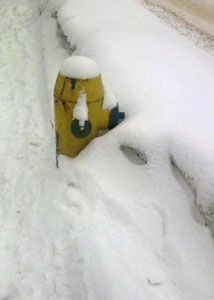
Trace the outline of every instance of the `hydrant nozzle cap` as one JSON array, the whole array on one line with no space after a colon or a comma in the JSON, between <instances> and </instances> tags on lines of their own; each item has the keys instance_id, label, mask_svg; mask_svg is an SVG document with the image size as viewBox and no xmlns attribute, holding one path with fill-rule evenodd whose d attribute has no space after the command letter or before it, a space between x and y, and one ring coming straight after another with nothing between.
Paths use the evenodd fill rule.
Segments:
<instances>
[{"instance_id":1,"label":"hydrant nozzle cap","mask_svg":"<svg viewBox=\"0 0 214 300\"><path fill-rule=\"evenodd\" d=\"M100 75L100 72L98 67L96 63L91 59L87 57L81 56L73 56L64 60L60 68L60 73L66 77L74 79L80 79L84 80L88 79L95 78Z\"/></svg>"}]
</instances>

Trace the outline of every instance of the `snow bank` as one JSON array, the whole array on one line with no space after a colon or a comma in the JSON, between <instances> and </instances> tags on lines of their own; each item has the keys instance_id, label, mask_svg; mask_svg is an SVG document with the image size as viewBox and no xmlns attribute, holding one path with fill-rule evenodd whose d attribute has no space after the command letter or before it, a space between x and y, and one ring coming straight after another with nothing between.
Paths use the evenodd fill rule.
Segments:
<instances>
[{"instance_id":1,"label":"snow bank","mask_svg":"<svg viewBox=\"0 0 214 300\"><path fill-rule=\"evenodd\" d=\"M37 1L19 0L14 1L2 0L0 8L1 22L0 33L1 39L0 58L3 63L0 75L1 92L0 97L1 146L0 151L1 166L0 175L0 266L0 299L42 300L51 299L93 300L97 299L124 300L213 300L214 290L213 280L214 268L213 239L195 203L212 219L213 196L213 137L214 127L213 122L214 66L213 57L196 48L187 40L181 37L146 10L136 0L92 0L83 0L39 1L41 11L48 2L48 11L41 17L38 10ZM91 57L98 63L106 86L110 86L115 98L105 92L106 99L112 103L117 99L127 118L118 126L103 136L95 139L75 158L59 156L59 168L55 168L55 133L53 121L53 89L61 62L75 50L75 55ZM68 47L56 18L55 9L57 9L59 21L72 46L73 51ZM194 188L193 194L179 171L170 160L180 168ZM79 97L85 103L83 92ZM40 48L42 36L44 49ZM44 27L41 33L41 20Z\"/></svg>"},{"instance_id":2,"label":"snow bank","mask_svg":"<svg viewBox=\"0 0 214 300\"><path fill-rule=\"evenodd\" d=\"M52 272L46 275L49 281L54 283L54 293L57 299L67 298L71 299L154 300L212 300L214 295L213 276L214 265L213 240L204 220L198 210L195 200L200 203L204 212L213 206L213 138L213 69L214 65L213 58L168 27L141 6L137 1L127 0L92 0L89 7L87 0L72 0L64 2L49 1L52 12L56 3L58 20L76 54L90 57L98 63L106 86L110 86L123 111L127 114L126 120L105 135L94 140L74 159L59 156L59 172L52 177L56 182L51 189L46 185L47 211L41 207L41 218L47 219L48 212L48 234L50 245L47 252L54 259L49 258ZM198 192L192 193L178 170L170 161L171 160L179 167ZM58 65L61 55L56 62L52 55L47 65ZM56 46L55 53L60 50ZM50 71L49 78L54 75Z\"/></svg>"},{"instance_id":3,"label":"snow bank","mask_svg":"<svg viewBox=\"0 0 214 300\"><path fill-rule=\"evenodd\" d=\"M106 0L100 2L96 1L85 10L86 1L71 0L62 5L58 11L58 20L71 45L78 44L78 54L90 56L98 62L105 82L112 87L113 91L122 107L131 116L141 113L142 121L142 126L148 127L155 126L157 132L163 129L168 132L168 148L174 153L168 153L177 161L183 162L178 166L190 177L198 177L199 169L203 170L203 174L207 174L203 181L197 179L197 201L204 211L210 211L211 217L214 212L214 203L213 199L214 185L209 183L214 181L214 169L211 152L214 147L213 139L214 125L213 121L214 109L213 99L214 91L214 82L213 75L214 63L213 58L202 50L197 48L189 41L163 24L152 14L141 8L140 4L127 0L122 4L118 2L108 6ZM192 164L186 154L191 149L193 155L200 148L208 143L208 147L203 147L203 159L198 156L197 163ZM185 150L173 152L174 139L181 137L178 147ZM123 21L123 15L129 15L128 21ZM190 141L194 138L194 150ZM204 192L209 184L209 193ZM93 11L101 12L94 16ZM104 6L105 10L100 9Z\"/></svg>"},{"instance_id":4,"label":"snow bank","mask_svg":"<svg viewBox=\"0 0 214 300\"><path fill-rule=\"evenodd\" d=\"M75 56L67 58L65 61L64 60L60 68L60 73L65 76L70 78L81 79L83 80L93 78L99 76L100 72L96 63L91 59L86 57L80 56Z\"/></svg>"}]
</instances>

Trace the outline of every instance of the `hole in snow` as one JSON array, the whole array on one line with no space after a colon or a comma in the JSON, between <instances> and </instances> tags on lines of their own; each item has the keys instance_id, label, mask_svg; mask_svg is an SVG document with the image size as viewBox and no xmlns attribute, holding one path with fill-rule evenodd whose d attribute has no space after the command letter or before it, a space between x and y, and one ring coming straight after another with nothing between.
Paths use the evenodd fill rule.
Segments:
<instances>
[{"instance_id":1,"label":"hole in snow","mask_svg":"<svg viewBox=\"0 0 214 300\"><path fill-rule=\"evenodd\" d=\"M120 145L120 149L128 160L133 164L138 165L145 165L147 162L147 156L143 153L138 150L127 145L123 144L124 145Z\"/></svg>"}]
</instances>

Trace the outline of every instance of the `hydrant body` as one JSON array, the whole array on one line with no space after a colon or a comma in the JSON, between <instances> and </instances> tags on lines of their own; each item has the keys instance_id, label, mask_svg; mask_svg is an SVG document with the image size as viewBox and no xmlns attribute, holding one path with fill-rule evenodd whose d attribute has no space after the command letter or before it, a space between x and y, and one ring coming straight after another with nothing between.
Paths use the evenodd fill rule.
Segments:
<instances>
[{"instance_id":1,"label":"hydrant body","mask_svg":"<svg viewBox=\"0 0 214 300\"><path fill-rule=\"evenodd\" d=\"M57 79L55 84L54 95L55 123L56 134L57 154L63 154L71 157L75 157L91 140L97 136L99 130L106 129L109 127L110 121L110 111L107 109L102 109L104 94L104 90L100 74L95 72L96 77L88 76L93 78L72 78L74 75L62 74L60 70L58 74ZM81 90L85 93L88 116L88 120L85 120L84 125L80 125L80 121L76 119L74 111L77 104L80 93Z\"/></svg>"}]
</instances>

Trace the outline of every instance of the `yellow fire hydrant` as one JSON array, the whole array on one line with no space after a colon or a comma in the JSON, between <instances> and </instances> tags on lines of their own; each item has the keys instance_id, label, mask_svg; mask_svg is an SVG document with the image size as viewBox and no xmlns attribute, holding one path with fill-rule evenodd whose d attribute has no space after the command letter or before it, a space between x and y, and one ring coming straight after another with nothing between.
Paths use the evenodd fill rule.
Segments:
<instances>
[{"instance_id":1,"label":"yellow fire hydrant","mask_svg":"<svg viewBox=\"0 0 214 300\"><path fill-rule=\"evenodd\" d=\"M120 119L124 119L124 113L120 113L116 102L114 106L103 110L104 90L100 73L95 62L89 58L78 56L77 57L73 56L65 60L62 65L58 74L55 85L54 92L55 123L56 133L56 142L57 154L63 154L71 157L75 157L91 140L97 136L99 130L115 128L114 127L118 124Z\"/></svg>"}]
</instances>

